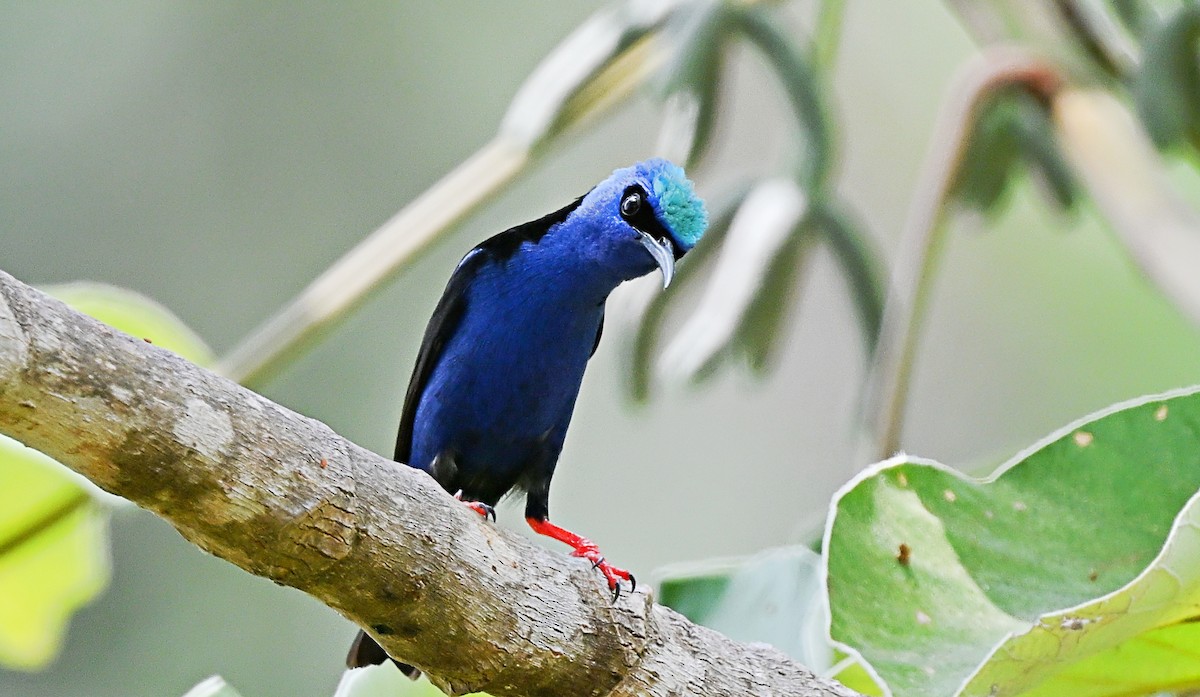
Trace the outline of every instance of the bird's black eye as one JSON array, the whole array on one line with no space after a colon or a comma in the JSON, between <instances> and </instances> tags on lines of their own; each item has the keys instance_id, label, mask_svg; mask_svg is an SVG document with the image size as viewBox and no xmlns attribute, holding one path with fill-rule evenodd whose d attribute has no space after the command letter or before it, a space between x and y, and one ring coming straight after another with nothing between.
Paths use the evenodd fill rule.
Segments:
<instances>
[{"instance_id":1,"label":"bird's black eye","mask_svg":"<svg viewBox=\"0 0 1200 697\"><path fill-rule=\"evenodd\" d=\"M642 194L638 191L629 191L622 199L620 205L620 212L622 216L627 219L633 217L640 211L642 203Z\"/></svg>"}]
</instances>

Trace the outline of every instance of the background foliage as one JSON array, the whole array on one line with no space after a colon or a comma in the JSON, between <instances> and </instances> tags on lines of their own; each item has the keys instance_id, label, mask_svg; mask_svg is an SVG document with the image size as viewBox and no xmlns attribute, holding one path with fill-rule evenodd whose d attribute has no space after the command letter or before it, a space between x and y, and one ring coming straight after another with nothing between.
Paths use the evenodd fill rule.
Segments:
<instances>
[{"instance_id":1,"label":"background foliage","mask_svg":"<svg viewBox=\"0 0 1200 697\"><path fill-rule=\"evenodd\" d=\"M765 297L793 300L750 305L733 351L678 353L714 378L697 389L666 380L639 383L654 399L631 408L628 357L671 355L671 336L689 336L688 308L710 308L699 257L684 266L694 278L672 297L658 353L637 353L637 329L615 320L636 318L645 289L627 288L612 300L608 338L589 372L555 487L556 519L599 540L608 555L642 574L667 563L760 551L812 539L835 489L866 464L855 429L871 328L869 295L844 279L855 246L837 243L839 227L853 228L894 267L927 150L950 140L934 116L962 85L953 76L982 45L1005 38L1051 55L1072 79L1129 100L1166 153L1165 165L1184 200L1200 201L1195 154L1195 12L1174 3L1057 3L1110 11L1140 59L1130 64L1054 33L1018 3L784 3L769 16L731 21L716 3L695 3L669 27L676 37L740 35L715 53L676 55L660 78L624 108L546 149L533 169L260 390L380 452L389 452L404 386L423 325L451 266L473 241L562 204L613 169L655 151L663 96L721 75L721 89L700 99L701 131L712 135L692 176L713 205L770 176L800 185L809 216L779 231L762 255L775 261ZM0 12L0 209L5 211L3 268L24 280L48 284L88 278L139 290L169 307L221 354L373 228L491 137L517 87L558 41L593 11L589 4L363 3L350 10L317 3L224 6L130 1L114 4L4 5ZM1047 136L1048 115L1037 99L1018 91L984 110L944 219L948 240L932 286L902 441L904 449L978 472L1069 420L1115 401L1200 381L1200 333L1136 269ZM352 627L322 606L204 556L146 513L123 509L112 520L113 587L77 617L57 663L43 673L0 671L0 692L27 695L177 695L215 671L246 695L332 695ZM775 580L801 588L802 556L758 559ZM731 354L770 371L763 382L740 370L712 370ZM772 49L780 35L793 41L793 54ZM506 507L501 522L520 528L516 509ZM798 59L811 73L774 70ZM755 596L773 591L733 578Z\"/></svg>"}]
</instances>

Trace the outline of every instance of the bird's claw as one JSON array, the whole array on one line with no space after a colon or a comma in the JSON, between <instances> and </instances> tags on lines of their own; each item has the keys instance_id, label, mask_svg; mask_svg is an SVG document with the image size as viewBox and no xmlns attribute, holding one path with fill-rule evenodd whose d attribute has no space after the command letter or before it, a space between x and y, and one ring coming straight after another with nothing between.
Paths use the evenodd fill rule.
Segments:
<instances>
[{"instance_id":1,"label":"bird's claw","mask_svg":"<svg viewBox=\"0 0 1200 697\"><path fill-rule=\"evenodd\" d=\"M496 519L495 507L479 501L467 501L463 500L463 493L460 489L454 496L455 499L460 501L480 515L485 521L490 518L494 523Z\"/></svg>"},{"instance_id":2,"label":"bird's claw","mask_svg":"<svg viewBox=\"0 0 1200 697\"><path fill-rule=\"evenodd\" d=\"M621 592L621 580L628 580L631 584L630 593L636 589L636 581L633 575L627 571L609 564L594 545L579 547L572 554L592 562L592 568L600 571L605 578L613 595L613 603L619 599Z\"/></svg>"}]
</instances>

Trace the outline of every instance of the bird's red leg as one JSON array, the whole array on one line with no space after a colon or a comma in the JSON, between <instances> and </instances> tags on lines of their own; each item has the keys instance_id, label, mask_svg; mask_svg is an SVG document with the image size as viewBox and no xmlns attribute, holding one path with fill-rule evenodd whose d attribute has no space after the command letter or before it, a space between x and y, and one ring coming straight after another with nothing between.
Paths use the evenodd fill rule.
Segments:
<instances>
[{"instance_id":1,"label":"bird's red leg","mask_svg":"<svg viewBox=\"0 0 1200 697\"><path fill-rule=\"evenodd\" d=\"M573 548L573 555L589 560L605 577L616 599L620 593L620 579L628 580L631 584L631 591L636 588L636 581L633 575L623 569L613 566L607 563L595 543L588 539L551 523L546 519L527 517L526 521L535 532L565 543Z\"/></svg>"},{"instance_id":2,"label":"bird's red leg","mask_svg":"<svg viewBox=\"0 0 1200 697\"><path fill-rule=\"evenodd\" d=\"M462 502L481 516L486 521L489 517L495 522L496 516L494 507L485 503L478 501L467 501L463 500L463 493L460 489L453 497Z\"/></svg>"}]
</instances>

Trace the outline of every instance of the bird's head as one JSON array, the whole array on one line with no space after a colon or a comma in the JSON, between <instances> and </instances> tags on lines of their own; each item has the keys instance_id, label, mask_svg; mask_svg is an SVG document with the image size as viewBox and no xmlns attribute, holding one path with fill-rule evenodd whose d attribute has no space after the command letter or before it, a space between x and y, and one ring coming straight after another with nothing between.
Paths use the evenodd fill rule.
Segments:
<instances>
[{"instance_id":1,"label":"bird's head","mask_svg":"<svg viewBox=\"0 0 1200 697\"><path fill-rule=\"evenodd\" d=\"M617 170L585 196L579 210L598 227L590 241L593 254L603 262L621 270L625 278L633 278L650 272L656 267L661 269L665 288L673 277L675 262L694 247L707 228L707 213L703 202L695 193L692 182L688 180L682 168L664 159L654 158Z\"/></svg>"}]
</instances>

